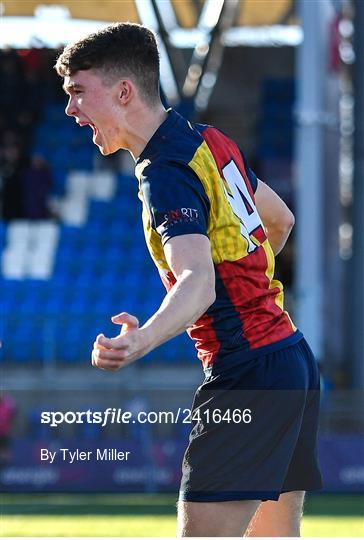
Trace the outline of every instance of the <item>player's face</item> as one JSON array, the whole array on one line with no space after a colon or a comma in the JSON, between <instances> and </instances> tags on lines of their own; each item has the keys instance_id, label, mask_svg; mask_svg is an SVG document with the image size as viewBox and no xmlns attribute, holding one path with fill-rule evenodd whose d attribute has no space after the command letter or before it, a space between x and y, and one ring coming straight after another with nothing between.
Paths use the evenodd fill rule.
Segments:
<instances>
[{"instance_id":1,"label":"player's face","mask_svg":"<svg viewBox=\"0 0 364 540\"><path fill-rule=\"evenodd\" d=\"M81 126L91 126L93 133L93 142L98 146L101 153L105 155L115 152L122 147L122 129L120 123L119 112L118 91L117 84L109 86L103 83L101 74L91 69L79 71L70 76L66 76L64 80L64 88L69 97L69 101L65 110L66 114L75 118L77 123Z\"/></svg>"}]
</instances>

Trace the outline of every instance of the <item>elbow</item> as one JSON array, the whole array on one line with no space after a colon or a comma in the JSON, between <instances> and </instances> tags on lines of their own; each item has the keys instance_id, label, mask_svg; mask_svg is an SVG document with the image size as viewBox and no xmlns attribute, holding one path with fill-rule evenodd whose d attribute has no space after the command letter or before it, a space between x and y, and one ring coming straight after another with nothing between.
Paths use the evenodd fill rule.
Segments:
<instances>
[{"instance_id":1,"label":"elbow","mask_svg":"<svg viewBox=\"0 0 364 540\"><path fill-rule=\"evenodd\" d=\"M207 305L205 310L206 310L215 302L216 298L215 283L214 286L211 288L210 288L208 296L206 301Z\"/></svg>"},{"instance_id":2,"label":"elbow","mask_svg":"<svg viewBox=\"0 0 364 540\"><path fill-rule=\"evenodd\" d=\"M288 211L284 222L285 226L285 230L289 233L293 228L295 224L295 219L294 214L290 211Z\"/></svg>"},{"instance_id":3,"label":"elbow","mask_svg":"<svg viewBox=\"0 0 364 540\"><path fill-rule=\"evenodd\" d=\"M289 235L295 223L295 219L293 214L288 208L276 223L274 228L276 229L278 234L282 235L287 236Z\"/></svg>"},{"instance_id":4,"label":"elbow","mask_svg":"<svg viewBox=\"0 0 364 540\"><path fill-rule=\"evenodd\" d=\"M214 278L210 280L206 280L206 283L202 295L204 307L204 312L214 303L216 299L215 280L215 276L212 277Z\"/></svg>"},{"instance_id":5,"label":"elbow","mask_svg":"<svg viewBox=\"0 0 364 540\"><path fill-rule=\"evenodd\" d=\"M185 327L189 327L196 323L202 316L206 314L206 313L210 307L216 300L215 282L212 287L203 287L200 291L200 295L196 296L195 305L195 310L193 315Z\"/></svg>"},{"instance_id":6,"label":"elbow","mask_svg":"<svg viewBox=\"0 0 364 540\"><path fill-rule=\"evenodd\" d=\"M215 301L216 300L215 281L215 276L207 276L205 273L205 278L198 288L198 293L196 297L196 309L198 313L198 318L206 313L206 312Z\"/></svg>"},{"instance_id":7,"label":"elbow","mask_svg":"<svg viewBox=\"0 0 364 540\"><path fill-rule=\"evenodd\" d=\"M215 281L215 273L212 266L211 272L208 268L200 273L189 273L188 278L188 288L190 297L192 301L191 303L194 307L194 316L193 323L204 314L216 300Z\"/></svg>"},{"instance_id":8,"label":"elbow","mask_svg":"<svg viewBox=\"0 0 364 540\"><path fill-rule=\"evenodd\" d=\"M269 223L266 224L265 223L269 238L278 237L283 237L287 238L295 224L295 219L293 214L288 208L285 212L280 214L279 219L271 219Z\"/></svg>"},{"instance_id":9,"label":"elbow","mask_svg":"<svg viewBox=\"0 0 364 540\"><path fill-rule=\"evenodd\" d=\"M207 294L206 293L201 301L197 310L197 316L195 316L195 320L197 320L201 317L206 314L208 310L214 303L216 299L216 294L207 296Z\"/></svg>"}]
</instances>

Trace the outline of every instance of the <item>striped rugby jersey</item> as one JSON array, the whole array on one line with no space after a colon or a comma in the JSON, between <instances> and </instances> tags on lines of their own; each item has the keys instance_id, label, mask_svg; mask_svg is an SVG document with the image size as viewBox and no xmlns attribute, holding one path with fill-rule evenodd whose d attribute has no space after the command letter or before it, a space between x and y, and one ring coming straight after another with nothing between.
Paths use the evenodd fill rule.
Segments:
<instances>
[{"instance_id":1,"label":"striped rugby jersey","mask_svg":"<svg viewBox=\"0 0 364 540\"><path fill-rule=\"evenodd\" d=\"M271 352L293 344L303 337L295 327L283 306L283 288L281 283L274 279L274 256L255 205L254 194L257 187L257 178L249 168L245 158L235 143L219 130L208 125L192 124L173 110L169 110L167 118L154 134L137 160L135 172L139 183L139 196L143 204L143 225L147 246L167 291L173 286L176 280L165 259L163 245L174 236L190 234L203 234L209 237L216 278L216 300L208 309L188 330L189 336L193 339L204 368L210 372L217 373L263 353Z\"/></svg>"}]
</instances>

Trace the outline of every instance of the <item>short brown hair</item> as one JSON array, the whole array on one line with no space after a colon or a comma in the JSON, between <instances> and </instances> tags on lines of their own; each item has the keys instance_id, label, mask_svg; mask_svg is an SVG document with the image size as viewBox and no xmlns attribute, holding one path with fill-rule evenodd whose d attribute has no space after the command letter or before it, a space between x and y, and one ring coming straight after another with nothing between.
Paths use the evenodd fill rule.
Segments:
<instances>
[{"instance_id":1,"label":"short brown hair","mask_svg":"<svg viewBox=\"0 0 364 540\"><path fill-rule=\"evenodd\" d=\"M159 100L159 55L155 36L152 31L142 25L131 23L115 23L76 42L67 45L58 58L55 67L58 74L63 77L71 75L80 70L99 69L105 75L106 83L116 81L118 77L126 76L131 78L137 86L143 98L152 104Z\"/></svg>"}]
</instances>

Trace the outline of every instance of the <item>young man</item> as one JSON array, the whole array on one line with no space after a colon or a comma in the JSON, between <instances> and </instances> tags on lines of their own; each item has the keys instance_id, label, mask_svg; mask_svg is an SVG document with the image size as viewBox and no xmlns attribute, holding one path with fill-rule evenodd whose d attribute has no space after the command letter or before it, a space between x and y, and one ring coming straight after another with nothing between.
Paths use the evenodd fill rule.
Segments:
<instances>
[{"instance_id":1,"label":"young man","mask_svg":"<svg viewBox=\"0 0 364 540\"><path fill-rule=\"evenodd\" d=\"M248 528L248 534L258 536L298 536L304 490L320 488L320 476L316 461L316 442L319 377L315 360L303 337L284 310L282 285L273 279L274 257L284 246L294 222L293 216L282 200L250 170L245 158L233 141L214 127L190 123L172 110L165 111L159 98L159 56L153 33L139 25L121 22L66 47L56 63L57 72L64 78L64 88L69 97L66 113L80 125L92 127L94 142L104 156L124 148L135 158L143 210L143 223L147 245L168 292L157 312L140 328L136 317L124 312L111 319L122 327L120 335L113 338L97 335L92 354L92 364L101 369L116 371L141 357L159 345L186 330L194 341L207 378L196 394L194 408L200 416L195 422L183 463L183 473L178 511L178 536L241 536ZM215 413L216 409L227 415L223 421ZM233 410L239 411L232 421Z\"/></svg>"}]
</instances>

